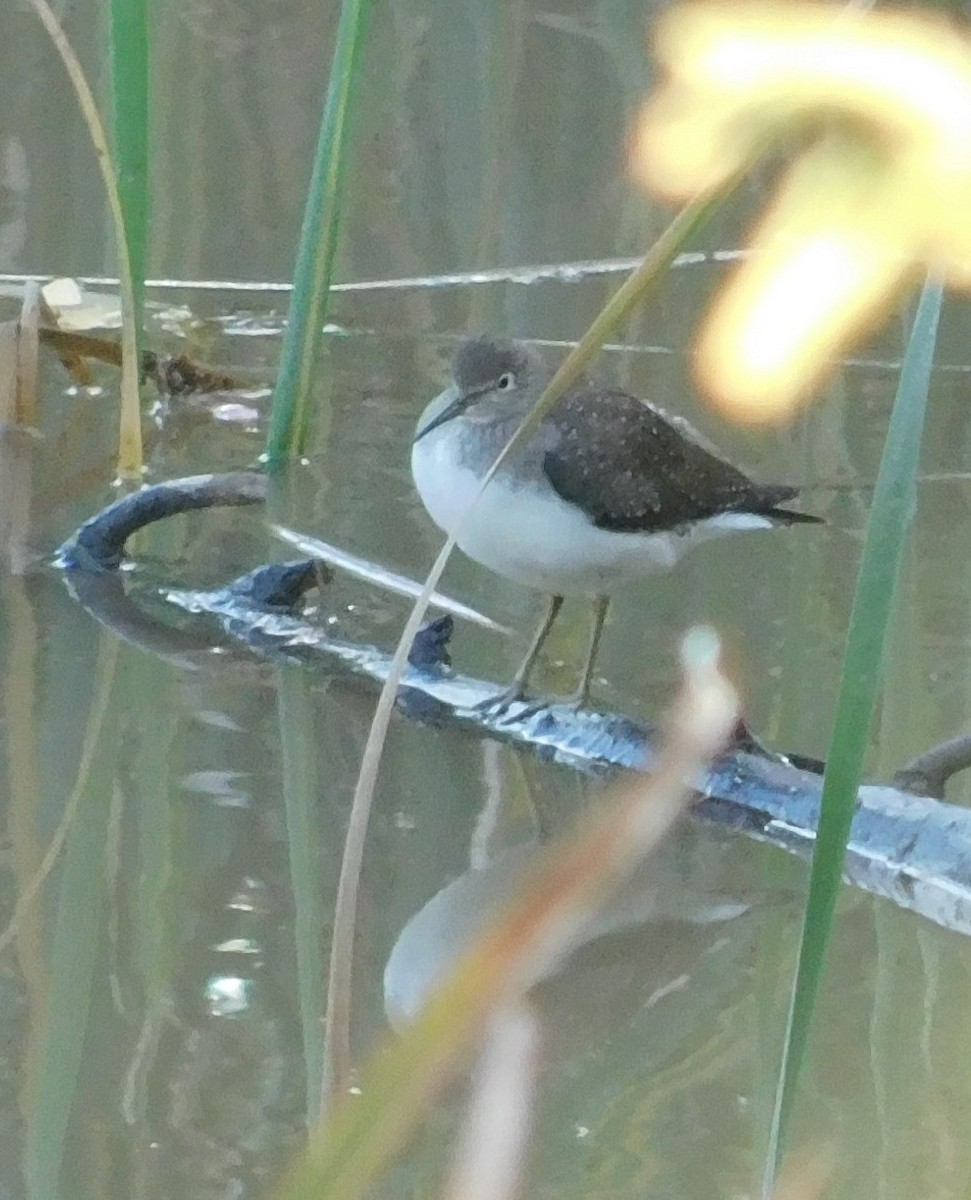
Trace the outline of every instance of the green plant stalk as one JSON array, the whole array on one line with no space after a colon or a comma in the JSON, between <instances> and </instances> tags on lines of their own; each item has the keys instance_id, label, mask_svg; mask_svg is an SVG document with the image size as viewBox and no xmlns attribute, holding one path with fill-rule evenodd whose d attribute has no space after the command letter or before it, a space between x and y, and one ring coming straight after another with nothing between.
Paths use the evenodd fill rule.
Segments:
<instances>
[{"instance_id":1,"label":"green plant stalk","mask_svg":"<svg viewBox=\"0 0 971 1200\"><path fill-rule=\"evenodd\" d=\"M347 158L346 147L355 88L371 0L343 0L328 88L302 226L287 323L271 412L266 453L268 470L276 470L286 458L299 454L305 445L309 420L309 393L323 325L337 243L342 190Z\"/></svg>"},{"instance_id":2,"label":"green plant stalk","mask_svg":"<svg viewBox=\"0 0 971 1200\"><path fill-rule=\"evenodd\" d=\"M105 635L99 650L95 687L74 789L65 806L62 822L65 850L50 944L48 1002L37 1039L35 1064L28 1069L36 1073L36 1099L25 1120L24 1171L30 1197L58 1197L71 1115L80 1075L107 894L105 847L120 726L118 716L124 708L123 686L118 677L118 643Z\"/></svg>"},{"instance_id":3,"label":"green plant stalk","mask_svg":"<svg viewBox=\"0 0 971 1200\"><path fill-rule=\"evenodd\" d=\"M141 992L139 1049L132 1058L125 1095L126 1118L129 1122L145 1120L149 1108L150 1084L164 1030L171 1018L173 979L178 967L180 921L189 922L185 913L192 891L181 884L182 851L179 810L168 802L178 759L175 749L179 725L171 675L159 676L156 663L147 656L139 656L124 665L130 695L129 721L137 730L133 775L139 782L133 798L139 872L137 893L131 907L131 928ZM172 539L157 535L151 539L153 548Z\"/></svg>"},{"instance_id":4,"label":"green plant stalk","mask_svg":"<svg viewBox=\"0 0 971 1200\"><path fill-rule=\"evenodd\" d=\"M137 335L142 335L147 252L149 185L148 129L149 125L149 69L148 0L111 0L110 19L112 110L118 188L123 212L132 278L133 306Z\"/></svg>"},{"instance_id":5,"label":"green plant stalk","mask_svg":"<svg viewBox=\"0 0 971 1200\"><path fill-rule=\"evenodd\" d=\"M118 470L120 477L127 479L140 479L143 464L139 391L139 370L134 293L122 203L107 137L92 93L79 62L47 0L28 0L51 38L74 87L80 109L91 139L107 196L115 236L121 299L122 327L122 363L120 396Z\"/></svg>"},{"instance_id":6,"label":"green plant stalk","mask_svg":"<svg viewBox=\"0 0 971 1200\"><path fill-rule=\"evenodd\" d=\"M908 530L915 507L918 461L943 292L940 283L927 281L922 292L907 347L876 484L858 576L843 661L833 732L829 749L794 986L789 1011L763 1183L763 1196L770 1196L783 1149L825 965L825 957L842 876L843 864L858 792L879 683L887 633Z\"/></svg>"},{"instance_id":7,"label":"green plant stalk","mask_svg":"<svg viewBox=\"0 0 971 1200\"><path fill-rule=\"evenodd\" d=\"M331 950L325 1029L325 1068L330 1082L325 1102L347 1089L350 1072L349 1027L350 1023L353 949L359 877L380 760L396 697L412 643L468 516L468 510L452 535L447 538L428 575L401 634L372 718L351 808L338 885ZM737 176L717 191L700 196L682 209L650 249L643 262L616 291L575 348L567 356L544 391L484 477L474 503L511 452L522 442L581 373L603 344L666 271L689 237L699 230L738 180Z\"/></svg>"}]
</instances>

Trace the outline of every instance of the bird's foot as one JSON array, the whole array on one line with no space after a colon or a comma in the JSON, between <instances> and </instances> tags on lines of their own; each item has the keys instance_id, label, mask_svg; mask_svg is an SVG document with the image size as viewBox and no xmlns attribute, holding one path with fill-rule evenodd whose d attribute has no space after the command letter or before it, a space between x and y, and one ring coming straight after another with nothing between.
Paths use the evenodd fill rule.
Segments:
<instances>
[{"instance_id":1,"label":"bird's foot","mask_svg":"<svg viewBox=\"0 0 971 1200\"><path fill-rule=\"evenodd\" d=\"M822 760L796 752L778 752L771 749L755 735L744 718L739 718L733 730L724 753L729 754L740 752L746 753L817 775L823 775L826 765Z\"/></svg>"},{"instance_id":2,"label":"bird's foot","mask_svg":"<svg viewBox=\"0 0 971 1200\"><path fill-rule=\"evenodd\" d=\"M584 687L556 702L558 708L566 709L576 713L591 707L591 701L590 688Z\"/></svg>"},{"instance_id":3,"label":"bird's foot","mask_svg":"<svg viewBox=\"0 0 971 1200\"><path fill-rule=\"evenodd\" d=\"M773 757L772 752L768 750L752 730L745 718L739 716L729 736L728 744L726 748L728 752L741 751L763 757Z\"/></svg>"},{"instance_id":4,"label":"bird's foot","mask_svg":"<svg viewBox=\"0 0 971 1200\"><path fill-rule=\"evenodd\" d=\"M577 692L563 698L543 697L529 698L523 688L513 685L496 695L489 697L475 706L476 712L494 721L506 719L510 720L525 721L539 713L552 709L579 712L590 706L590 696L588 691Z\"/></svg>"},{"instance_id":5,"label":"bird's foot","mask_svg":"<svg viewBox=\"0 0 971 1200\"><path fill-rule=\"evenodd\" d=\"M474 711L485 715L494 717L504 714L514 705L524 700L524 694L521 687L513 685L493 695L489 696L474 706Z\"/></svg>"},{"instance_id":6,"label":"bird's foot","mask_svg":"<svg viewBox=\"0 0 971 1200\"><path fill-rule=\"evenodd\" d=\"M493 696L488 697L474 706L473 711L493 721L500 721L506 719L525 719L546 705L538 701L528 701L523 686L518 683L514 683L507 688Z\"/></svg>"}]
</instances>

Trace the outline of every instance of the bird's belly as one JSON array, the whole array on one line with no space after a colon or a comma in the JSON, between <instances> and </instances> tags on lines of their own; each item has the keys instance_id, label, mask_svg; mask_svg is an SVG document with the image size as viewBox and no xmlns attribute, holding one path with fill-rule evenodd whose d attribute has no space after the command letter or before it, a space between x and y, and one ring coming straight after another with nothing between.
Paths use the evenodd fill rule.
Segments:
<instances>
[{"instance_id":1,"label":"bird's belly","mask_svg":"<svg viewBox=\"0 0 971 1200\"><path fill-rule=\"evenodd\" d=\"M566 502L552 490L533 485L515 485L502 473L486 489L472 511L458 539L458 545L470 558L517 583L550 593L591 595L607 593L644 575L670 569L694 544L732 531L771 527L767 519L732 513L696 524L683 532L629 533L599 529L580 508ZM413 448L412 472L423 503L437 525L451 535L478 493L480 481L476 474L450 456L447 438L428 437Z\"/></svg>"}]
</instances>

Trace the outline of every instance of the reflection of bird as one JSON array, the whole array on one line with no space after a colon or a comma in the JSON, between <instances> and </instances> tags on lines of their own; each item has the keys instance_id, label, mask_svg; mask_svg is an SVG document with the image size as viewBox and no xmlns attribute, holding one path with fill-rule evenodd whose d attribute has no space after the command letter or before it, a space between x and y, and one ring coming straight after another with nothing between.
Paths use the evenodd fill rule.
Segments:
<instances>
[{"instance_id":1,"label":"reflection of bird","mask_svg":"<svg viewBox=\"0 0 971 1200\"><path fill-rule=\"evenodd\" d=\"M398 935L384 970L385 1011L394 1028L400 1028L417 1014L425 1000L474 941L534 874L546 851L542 845L530 844L512 847L482 868L466 872L439 891L410 919ZM700 927L716 927L724 931L726 924L745 914L753 902L764 903L765 897L734 880L731 892L721 891L713 873L717 866L703 852L704 872L698 869L698 854L684 852L696 842L679 832L676 844L646 859L604 904L579 925L553 967L547 960L529 983L559 971L568 955L581 946L607 936L637 930L648 934L650 926L673 921ZM657 964L663 956L660 952L647 960Z\"/></svg>"},{"instance_id":2,"label":"reflection of bird","mask_svg":"<svg viewBox=\"0 0 971 1200\"><path fill-rule=\"evenodd\" d=\"M671 568L694 544L729 533L819 520L780 506L797 495L794 486L757 484L705 446L686 422L665 416L628 393L581 384L568 391L489 484L457 541L466 555L509 579L551 594L549 608L501 704L521 698L537 656L567 593L593 597L595 614L587 659L573 703L586 704L610 592L646 574ZM417 489L433 520L451 534L477 493L482 477L548 382L549 374L535 351L521 343L485 336L465 341L454 356L451 385L427 406L419 421L412 450L412 469Z\"/></svg>"}]
</instances>

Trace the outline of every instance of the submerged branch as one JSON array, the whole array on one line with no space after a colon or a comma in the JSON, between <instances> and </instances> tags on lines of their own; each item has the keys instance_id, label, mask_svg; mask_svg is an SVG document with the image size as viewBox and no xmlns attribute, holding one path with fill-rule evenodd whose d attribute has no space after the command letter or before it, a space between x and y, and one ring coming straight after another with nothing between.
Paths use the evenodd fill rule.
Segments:
<instances>
[{"instance_id":1,"label":"submerged branch","mask_svg":"<svg viewBox=\"0 0 971 1200\"><path fill-rule=\"evenodd\" d=\"M587 772L618 768L652 770L655 761L656 731L618 713L577 711L564 705L514 705L500 718L476 708L495 691L495 683L454 673L448 668L447 647L452 618L445 617L426 624L413 649L396 704L413 719L453 724L477 736L502 739ZM891 786L861 787L847 855L846 876L850 883L960 932L971 933L971 811L904 790L900 775ZM319 564L306 561L260 567L225 588L209 591L160 590L172 608L218 621L226 636L268 658L298 662L317 671L341 672L375 684L385 681L391 668L392 654L376 646L336 640L296 611L302 594L320 582ZM796 768L790 761L737 750L722 757L696 786L700 799L692 811L702 819L731 827L805 857L812 852L822 784L818 774ZM125 538L146 522L174 513L221 503L258 503L266 483L262 476L243 474L171 481L124 498L85 524L58 554L76 596L99 620L112 625L118 618L118 590L92 587L99 579L116 584ZM124 607L124 635L150 648L174 632L144 611L138 623L135 600ZM183 642L172 651L192 649Z\"/></svg>"}]
</instances>

